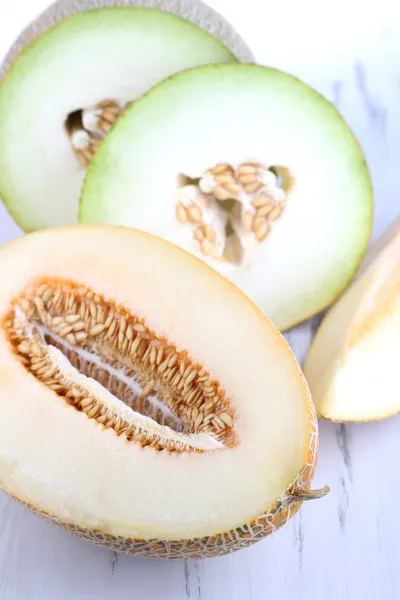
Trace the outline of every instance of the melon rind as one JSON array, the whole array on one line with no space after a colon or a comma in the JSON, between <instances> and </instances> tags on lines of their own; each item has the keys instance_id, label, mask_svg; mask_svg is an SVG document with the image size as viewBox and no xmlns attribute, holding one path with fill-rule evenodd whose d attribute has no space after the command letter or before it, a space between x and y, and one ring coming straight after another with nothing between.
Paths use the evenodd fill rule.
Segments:
<instances>
[{"instance_id":1,"label":"melon rind","mask_svg":"<svg viewBox=\"0 0 400 600\"><path fill-rule=\"evenodd\" d=\"M224 17L200 0L193 0L189 2L184 0L57 0L41 13L34 21L24 28L7 53L0 68L0 83L17 56L35 39L50 27L73 15L87 10L118 6L125 7L140 7L157 9L174 14L190 21L203 29L220 41L242 62L254 62L254 57L251 49Z\"/></svg>"},{"instance_id":2,"label":"melon rind","mask_svg":"<svg viewBox=\"0 0 400 600\"><path fill-rule=\"evenodd\" d=\"M217 557L232 553L250 546L283 527L300 509L302 502L293 496L293 490L300 491L308 491L315 473L318 454L318 426L314 406L310 395L309 397L310 433L307 460L297 478L280 499L275 504L253 520L229 531L219 532L214 535L191 539L168 540L158 539L137 539L113 535L99 530L87 529L72 522L68 522L41 510L8 493L31 510L52 523L74 535L90 543L121 553L145 558L166 559L197 559ZM0 481L0 486L7 492L5 486Z\"/></svg>"}]
</instances>

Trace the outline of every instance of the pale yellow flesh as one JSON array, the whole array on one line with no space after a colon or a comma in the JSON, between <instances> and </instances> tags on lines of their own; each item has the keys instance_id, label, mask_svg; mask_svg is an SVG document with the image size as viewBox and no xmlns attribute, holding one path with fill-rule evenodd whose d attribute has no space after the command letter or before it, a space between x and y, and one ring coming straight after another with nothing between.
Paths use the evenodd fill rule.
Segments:
<instances>
[{"instance_id":1,"label":"pale yellow flesh","mask_svg":"<svg viewBox=\"0 0 400 600\"><path fill-rule=\"evenodd\" d=\"M240 443L233 449L218 449L211 452L175 455L142 448L87 418L31 376L11 353L2 328L0 334L0 482L9 492L41 510L81 526L128 537L173 539L209 535L236 527L267 511L293 481L306 461L310 431L307 390L299 368L283 338L247 298L230 283L201 262L168 243L139 232L112 226L79 226L32 234L3 248L0 253L0 280L5 283L0 292L0 314L6 313L13 298L35 277L58 277L80 283L145 319L156 335L165 337L179 349L184 349L218 381L231 399L236 415L235 427Z\"/></svg>"},{"instance_id":2,"label":"pale yellow flesh","mask_svg":"<svg viewBox=\"0 0 400 600\"><path fill-rule=\"evenodd\" d=\"M309 382L319 416L337 421L366 421L384 418L400 411L399 339L400 335L400 220L376 243L371 250L361 275L326 316L315 338L305 364L305 374Z\"/></svg>"}]
</instances>

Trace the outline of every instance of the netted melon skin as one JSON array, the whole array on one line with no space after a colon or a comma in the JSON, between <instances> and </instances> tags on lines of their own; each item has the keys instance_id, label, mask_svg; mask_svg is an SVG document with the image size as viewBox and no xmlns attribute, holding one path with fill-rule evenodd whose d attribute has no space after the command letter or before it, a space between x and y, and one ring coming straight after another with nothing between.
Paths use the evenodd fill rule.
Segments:
<instances>
[{"instance_id":1,"label":"netted melon skin","mask_svg":"<svg viewBox=\"0 0 400 600\"><path fill-rule=\"evenodd\" d=\"M295 481L286 492L269 510L252 521L229 531L199 538L175 540L147 539L137 539L111 535L99 530L85 528L77 524L68 522L44 512L18 498L13 497L24 504L35 513L49 520L56 525L84 540L120 553L135 555L139 557L163 559L194 559L218 557L246 548L261 540L286 524L290 518L294 516L303 502L293 498L293 490L309 490L315 471L318 452L318 428L314 405L309 397L310 429L309 448L306 462Z\"/></svg>"},{"instance_id":2,"label":"netted melon skin","mask_svg":"<svg viewBox=\"0 0 400 600\"><path fill-rule=\"evenodd\" d=\"M139 557L165 559L197 559L210 557L218 557L246 548L270 534L282 526L296 513L300 506L300 502L285 505L284 497L269 513L261 516L252 522L225 533L200 538L168 541L156 539L152 540L117 537L94 530L87 530L73 524L63 522L55 518L49 517L52 522L73 534L96 545L105 547L116 552L135 555Z\"/></svg>"},{"instance_id":3,"label":"netted melon skin","mask_svg":"<svg viewBox=\"0 0 400 600\"><path fill-rule=\"evenodd\" d=\"M19 54L34 40L48 29L58 23L71 16L87 10L109 7L139 7L156 9L171 13L188 20L206 31L224 44L240 62L254 62L253 54L248 46L235 30L223 17L200 0L140 0L57 0L44 11L29 25L25 28L13 44L0 67L0 83L6 74L9 68Z\"/></svg>"}]
</instances>

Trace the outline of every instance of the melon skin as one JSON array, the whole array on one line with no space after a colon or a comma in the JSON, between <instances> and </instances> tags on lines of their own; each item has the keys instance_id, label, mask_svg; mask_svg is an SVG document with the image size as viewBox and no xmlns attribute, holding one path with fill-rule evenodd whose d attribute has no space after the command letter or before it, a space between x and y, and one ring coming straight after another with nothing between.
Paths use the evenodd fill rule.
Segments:
<instances>
[{"instance_id":1,"label":"melon skin","mask_svg":"<svg viewBox=\"0 0 400 600\"><path fill-rule=\"evenodd\" d=\"M108 7L137 7L150 8L171 13L190 21L203 29L220 41L242 62L254 62L254 57L251 49L224 17L200 0L192 0L188 2L183 0L56 0L31 23L24 28L7 53L0 68L0 82L16 58L32 41L42 34L50 27L71 16L87 10Z\"/></svg>"},{"instance_id":2,"label":"melon skin","mask_svg":"<svg viewBox=\"0 0 400 600\"><path fill-rule=\"evenodd\" d=\"M214 535L199 538L174 540L150 539L138 539L112 535L101 530L87 529L74 523L66 521L42 511L18 498L8 491L2 483L0 484L4 491L38 515L48 520L53 524L87 542L124 554L146 558L170 560L175 559L198 559L220 557L249 547L281 528L295 515L302 505L302 500L294 499L293 489L300 493L309 490L315 473L318 454L318 425L314 405L309 395L310 433L310 443L307 461L296 480L285 493L268 511L249 522L229 531L218 533Z\"/></svg>"}]
</instances>

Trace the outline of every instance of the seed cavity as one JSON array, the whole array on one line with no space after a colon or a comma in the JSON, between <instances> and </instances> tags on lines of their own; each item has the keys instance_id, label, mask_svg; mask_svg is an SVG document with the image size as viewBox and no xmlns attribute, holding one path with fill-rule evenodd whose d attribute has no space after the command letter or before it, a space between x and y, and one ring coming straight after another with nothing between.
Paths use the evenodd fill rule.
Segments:
<instances>
[{"instance_id":1,"label":"seed cavity","mask_svg":"<svg viewBox=\"0 0 400 600\"><path fill-rule=\"evenodd\" d=\"M234 427L235 415L229 399L217 381L211 378L201 365L195 363L185 351L179 351L171 342L155 335L142 319L81 285L58 279L42 279L27 286L21 295L15 299L2 324L14 352L27 370L39 381L79 411L105 429L113 429L117 436L124 436L130 442L159 451L179 452L203 452L237 445L237 437Z\"/></svg>"},{"instance_id":2,"label":"seed cavity","mask_svg":"<svg viewBox=\"0 0 400 600\"><path fill-rule=\"evenodd\" d=\"M74 111L68 115L65 123L65 127L71 143L72 149L78 160L83 167L87 168L99 147L102 140L107 134L120 115L130 103L124 104L112 99L100 101L96 104L86 108Z\"/></svg>"},{"instance_id":3,"label":"seed cavity","mask_svg":"<svg viewBox=\"0 0 400 600\"><path fill-rule=\"evenodd\" d=\"M178 222L191 230L191 234L194 245L203 257L235 266L242 265L250 253L271 234L286 205L288 190L291 186L291 178L287 168L279 167L279 177L276 167L258 162L244 162L237 165L226 163L219 163L192 178L183 174L179 174L175 210L175 216ZM81 165L85 168L90 164L102 141L122 113L132 102L123 103L113 99L107 99L85 108L71 112L65 122L66 131L70 139L72 149ZM94 306L88 308L93 316Z\"/></svg>"},{"instance_id":4,"label":"seed cavity","mask_svg":"<svg viewBox=\"0 0 400 600\"><path fill-rule=\"evenodd\" d=\"M273 167L256 162L244 162L235 167L227 163L220 163L202 173L199 177L192 179L184 175L178 177L176 216L179 223L191 229L193 241L202 255L223 262L241 264L248 250L265 240L272 230L272 223L278 220L285 209L287 194Z\"/></svg>"}]
</instances>

